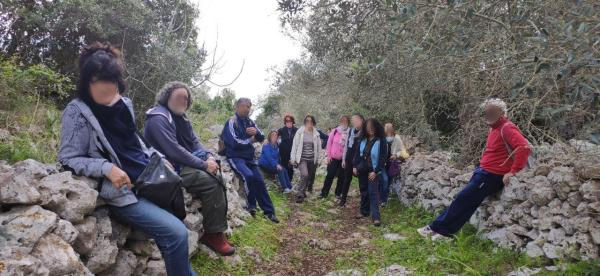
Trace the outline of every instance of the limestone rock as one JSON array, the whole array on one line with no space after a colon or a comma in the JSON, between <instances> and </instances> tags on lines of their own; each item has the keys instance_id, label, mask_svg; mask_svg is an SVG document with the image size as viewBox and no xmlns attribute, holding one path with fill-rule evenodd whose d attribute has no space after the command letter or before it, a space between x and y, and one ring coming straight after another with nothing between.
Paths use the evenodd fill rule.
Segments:
<instances>
[{"instance_id":1,"label":"limestone rock","mask_svg":"<svg viewBox=\"0 0 600 276\"><path fill-rule=\"evenodd\" d=\"M32 252L32 256L38 258L43 265L50 271L50 275L65 275L69 274L78 275L93 275L81 262L78 256L69 244L56 235L52 234L49 234L41 238Z\"/></svg>"},{"instance_id":2,"label":"limestone rock","mask_svg":"<svg viewBox=\"0 0 600 276\"><path fill-rule=\"evenodd\" d=\"M163 260L149 260L144 271L144 275L151 276L166 276L166 270L165 265Z\"/></svg>"},{"instance_id":3,"label":"limestone rock","mask_svg":"<svg viewBox=\"0 0 600 276\"><path fill-rule=\"evenodd\" d=\"M96 243L97 235L97 231L96 218L92 216L88 216L80 223L75 225L75 227L78 231L78 235L73 246L76 251L80 254L85 255L89 254L94 247Z\"/></svg>"},{"instance_id":4,"label":"limestone rock","mask_svg":"<svg viewBox=\"0 0 600 276\"><path fill-rule=\"evenodd\" d=\"M399 276L412 275L413 273L412 271L403 266L397 265L398 264L394 264L388 267L382 268L376 271L373 275L376 276Z\"/></svg>"},{"instance_id":5,"label":"limestone rock","mask_svg":"<svg viewBox=\"0 0 600 276\"><path fill-rule=\"evenodd\" d=\"M91 213L95 207L98 194L96 190L92 189L83 181L74 179L69 171L46 176L37 184L37 188L41 195L42 206L57 213L62 218L74 223L82 221L85 215Z\"/></svg>"},{"instance_id":6,"label":"limestone rock","mask_svg":"<svg viewBox=\"0 0 600 276\"><path fill-rule=\"evenodd\" d=\"M125 276L134 275L134 272L137 265L137 259L134 253L130 251L125 249L121 249L118 254L116 258L116 263L112 267L98 275L103 276Z\"/></svg>"},{"instance_id":7,"label":"limestone rock","mask_svg":"<svg viewBox=\"0 0 600 276\"><path fill-rule=\"evenodd\" d=\"M22 175L16 174L13 168L7 165L2 165L0 168L0 184L0 204L34 204L39 203L41 196L35 187L32 186L27 178Z\"/></svg>"},{"instance_id":8,"label":"limestone rock","mask_svg":"<svg viewBox=\"0 0 600 276\"><path fill-rule=\"evenodd\" d=\"M72 245L75 241L79 233L77 229L68 221L67 220L59 219L56 227L53 232L55 234L62 238L63 240Z\"/></svg>"},{"instance_id":9,"label":"limestone rock","mask_svg":"<svg viewBox=\"0 0 600 276\"><path fill-rule=\"evenodd\" d=\"M589 180L584 183L580 186L580 191L584 199L593 202L599 202L600 200L600 181L596 180Z\"/></svg>"},{"instance_id":10,"label":"limestone rock","mask_svg":"<svg viewBox=\"0 0 600 276\"><path fill-rule=\"evenodd\" d=\"M0 250L0 263L2 267L0 271L1 275L23 275L46 276L50 273L48 269L43 265L39 259L30 255L22 254L19 249L15 250L11 247L2 247L2 250Z\"/></svg>"},{"instance_id":11,"label":"limestone rock","mask_svg":"<svg viewBox=\"0 0 600 276\"><path fill-rule=\"evenodd\" d=\"M39 239L47 233L52 231L56 226L58 218L55 213L51 212L35 205L31 206L16 207L5 213L0 213L0 233L3 233L0 237L0 245L2 248L12 246L23 247L26 255L35 246Z\"/></svg>"}]
</instances>

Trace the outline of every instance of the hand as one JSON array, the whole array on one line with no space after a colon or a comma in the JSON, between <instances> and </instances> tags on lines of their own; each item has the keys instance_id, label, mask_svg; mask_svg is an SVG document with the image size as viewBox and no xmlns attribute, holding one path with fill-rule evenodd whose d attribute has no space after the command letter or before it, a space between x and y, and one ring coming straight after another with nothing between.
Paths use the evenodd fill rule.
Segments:
<instances>
[{"instance_id":1,"label":"hand","mask_svg":"<svg viewBox=\"0 0 600 276\"><path fill-rule=\"evenodd\" d=\"M394 155L391 155L390 160L395 160L398 158Z\"/></svg>"},{"instance_id":2,"label":"hand","mask_svg":"<svg viewBox=\"0 0 600 276\"><path fill-rule=\"evenodd\" d=\"M346 169L344 168L346 168L346 163L344 159L342 162L342 166L341 164L342 168Z\"/></svg>"},{"instance_id":3,"label":"hand","mask_svg":"<svg viewBox=\"0 0 600 276\"><path fill-rule=\"evenodd\" d=\"M283 169L283 167L282 166L278 164L277 166L277 170L280 171L284 170Z\"/></svg>"},{"instance_id":4,"label":"hand","mask_svg":"<svg viewBox=\"0 0 600 276\"><path fill-rule=\"evenodd\" d=\"M213 160L209 159L206 161L207 165L206 171L211 174L215 175L219 167L218 164Z\"/></svg>"},{"instance_id":5,"label":"hand","mask_svg":"<svg viewBox=\"0 0 600 276\"><path fill-rule=\"evenodd\" d=\"M353 168L353 173L354 175L358 175L358 172L356 168Z\"/></svg>"},{"instance_id":6,"label":"hand","mask_svg":"<svg viewBox=\"0 0 600 276\"><path fill-rule=\"evenodd\" d=\"M374 172L370 172L368 177L370 181L371 181L375 180L376 176L376 173Z\"/></svg>"},{"instance_id":7,"label":"hand","mask_svg":"<svg viewBox=\"0 0 600 276\"><path fill-rule=\"evenodd\" d=\"M125 172L115 165L113 165L107 177L112 183L115 188L120 189L124 186L126 185L131 189L132 185L131 181L127 174Z\"/></svg>"},{"instance_id":8,"label":"hand","mask_svg":"<svg viewBox=\"0 0 600 276\"><path fill-rule=\"evenodd\" d=\"M257 129L253 127L249 127L247 128L246 129L246 133L251 136L252 136L256 135L257 131Z\"/></svg>"},{"instance_id":9,"label":"hand","mask_svg":"<svg viewBox=\"0 0 600 276\"><path fill-rule=\"evenodd\" d=\"M506 174L503 177L503 181L504 185L508 186L510 182L510 178L515 175L514 174L510 172Z\"/></svg>"},{"instance_id":10,"label":"hand","mask_svg":"<svg viewBox=\"0 0 600 276\"><path fill-rule=\"evenodd\" d=\"M172 170L174 170L174 166L167 160L165 158L165 165Z\"/></svg>"},{"instance_id":11,"label":"hand","mask_svg":"<svg viewBox=\"0 0 600 276\"><path fill-rule=\"evenodd\" d=\"M329 159L328 157L326 160L326 166L327 164L328 166L331 161L330 157Z\"/></svg>"}]
</instances>

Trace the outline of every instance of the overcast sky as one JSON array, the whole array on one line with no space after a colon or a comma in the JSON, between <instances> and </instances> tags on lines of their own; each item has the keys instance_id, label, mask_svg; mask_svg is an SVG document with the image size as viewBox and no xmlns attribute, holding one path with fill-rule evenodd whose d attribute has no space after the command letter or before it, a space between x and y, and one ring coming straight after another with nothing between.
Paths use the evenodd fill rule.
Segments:
<instances>
[{"instance_id":1,"label":"overcast sky","mask_svg":"<svg viewBox=\"0 0 600 276\"><path fill-rule=\"evenodd\" d=\"M211 78L214 82L222 84L231 82L239 72L241 65L245 60L245 65L241 76L230 86L236 93L236 97L248 97L254 100L268 91L270 84L270 74L266 71L274 66L281 69L287 60L299 57L302 50L300 44L282 33L278 16L276 0L192 0L199 5L200 13L200 19L198 23L200 30L199 37L212 56L215 43L218 42L216 57L222 57L221 62L222 68ZM221 88L209 83L212 88L211 95L215 95Z\"/></svg>"}]
</instances>

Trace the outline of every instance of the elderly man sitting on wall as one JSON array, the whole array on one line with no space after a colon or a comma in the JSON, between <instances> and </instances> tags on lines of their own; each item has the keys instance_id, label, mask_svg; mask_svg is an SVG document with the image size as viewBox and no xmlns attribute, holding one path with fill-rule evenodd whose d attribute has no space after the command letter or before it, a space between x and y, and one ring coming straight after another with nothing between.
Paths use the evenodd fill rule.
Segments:
<instances>
[{"instance_id":1,"label":"elderly man sitting on wall","mask_svg":"<svg viewBox=\"0 0 600 276\"><path fill-rule=\"evenodd\" d=\"M190 108L192 101L191 89L185 84L180 82L169 82L157 93L157 105L147 111L144 136L152 146L165 155L182 177L183 185L195 198L199 198L202 203L202 210L204 233L200 241L222 255L232 255L236 249L227 240L224 232L227 228L227 205L225 189L217 173L219 166L212 153L206 150L199 142L185 113Z\"/></svg>"},{"instance_id":2,"label":"elderly man sitting on wall","mask_svg":"<svg viewBox=\"0 0 600 276\"><path fill-rule=\"evenodd\" d=\"M433 241L450 236L459 231L462 226L466 223L485 198L500 191L504 186L509 184L510 178L526 166L531 149L528 141L522 134L516 125L507 118L507 106L505 102L497 98L487 99L482 105L485 122L490 128L485 149L481 157L480 164L475 170L467 186L459 193L449 207L438 217L431 224L417 230L424 237L432 236Z\"/></svg>"}]
</instances>

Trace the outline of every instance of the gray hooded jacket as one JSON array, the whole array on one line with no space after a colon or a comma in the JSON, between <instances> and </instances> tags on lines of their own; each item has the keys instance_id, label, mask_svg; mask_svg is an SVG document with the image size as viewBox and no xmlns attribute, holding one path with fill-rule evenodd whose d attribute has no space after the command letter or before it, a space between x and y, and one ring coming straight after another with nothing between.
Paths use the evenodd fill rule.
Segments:
<instances>
[{"instance_id":1,"label":"gray hooded jacket","mask_svg":"<svg viewBox=\"0 0 600 276\"><path fill-rule=\"evenodd\" d=\"M121 168L120 161L105 136L99 123L89 107L82 100L76 99L68 104L63 113L62 120L60 148L58 155L58 159L61 164L70 168L78 175L82 175L94 178L102 178L102 181L99 194L108 204L121 207L138 202L137 198L131 190L126 187L119 189L115 188L106 176L109 174L113 164ZM147 148L141 139L142 150L148 156L158 152L151 148ZM131 112L131 114L135 119L132 103L129 98L123 97L122 99ZM109 160L102 156L109 156Z\"/></svg>"}]
</instances>

